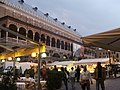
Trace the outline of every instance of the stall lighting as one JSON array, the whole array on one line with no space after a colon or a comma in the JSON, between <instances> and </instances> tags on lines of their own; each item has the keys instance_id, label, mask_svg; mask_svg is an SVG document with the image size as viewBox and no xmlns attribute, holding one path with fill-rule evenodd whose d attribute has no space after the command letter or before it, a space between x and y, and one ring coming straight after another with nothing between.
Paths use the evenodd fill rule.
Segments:
<instances>
[{"instance_id":1,"label":"stall lighting","mask_svg":"<svg viewBox=\"0 0 120 90\"><path fill-rule=\"evenodd\" d=\"M47 57L46 53L42 53L41 56L43 58Z\"/></svg>"},{"instance_id":2,"label":"stall lighting","mask_svg":"<svg viewBox=\"0 0 120 90\"><path fill-rule=\"evenodd\" d=\"M32 57L36 57L37 55L34 51L31 55Z\"/></svg>"},{"instance_id":3,"label":"stall lighting","mask_svg":"<svg viewBox=\"0 0 120 90\"><path fill-rule=\"evenodd\" d=\"M18 57L17 59L16 57L16 61L20 62L18 61L22 60Z\"/></svg>"},{"instance_id":4,"label":"stall lighting","mask_svg":"<svg viewBox=\"0 0 120 90\"><path fill-rule=\"evenodd\" d=\"M5 60L2 60L2 62L5 62Z\"/></svg>"},{"instance_id":5,"label":"stall lighting","mask_svg":"<svg viewBox=\"0 0 120 90\"><path fill-rule=\"evenodd\" d=\"M13 57L8 57L8 61L9 59L11 62L12 58Z\"/></svg>"}]
</instances>

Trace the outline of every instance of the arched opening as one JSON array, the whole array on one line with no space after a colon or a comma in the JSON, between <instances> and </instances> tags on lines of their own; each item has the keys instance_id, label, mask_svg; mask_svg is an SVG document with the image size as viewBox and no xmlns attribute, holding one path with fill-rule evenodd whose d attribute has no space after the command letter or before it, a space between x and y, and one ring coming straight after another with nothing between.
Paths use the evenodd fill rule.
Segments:
<instances>
[{"instance_id":1,"label":"arched opening","mask_svg":"<svg viewBox=\"0 0 120 90\"><path fill-rule=\"evenodd\" d=\"M33 34L32 30L29 30L28 33L27 37L33 40Z\"/></svg>"},{"instance_id":2,"label":"arched opening","mask_svg":"<svg viewBox=\"0 0 120 90\"><path fill-rule=\"evenodd\" d=\"M60 55L58 53L54 53L53 56L54 57L60 58Z\"/></svg>"},{"instance_id":3,"label":"arched opening","mask_svg":"<svg viewBox=\"0 0 120 90\"><path fill-rule=\"evenodd\" d=\"M34 40L38 42L39 42L39 33L37 32L36 31Z\"/></svg>"},{"instance_id":4,"label":"arched opening","mask_svg":"<svg viewBox=\"0 0 120 90\"><path fill-rule=\"evenodd\" d=\"M48 63L52 63L52 61L48 61Z\"/></svg>"},{"instance_id":5,"label":"arched opening","mask_svg":"<svg viewBox=\"0 0 120 90\"><path fill-rule=\"evenodd\" d=\"M65 50L67 50L67 42L65 42Z\"/></svg>"},{"instance_id":6,"label":"arched opening","mask_svg":"<svg viewBox=\"0 0 120 90\"><path fill-rule=\"evenodd\" d=\"M68 43L68 49L70 52L70 43Z\"/></svg>"},{"instance_id":7,"label":"arched opening","mask_svg":"<svg viewBox=\"0 0 120 90\"><path fill-rule=\"evenodd\" d=\"M64 49L64 41L61 41L61 49Z\"/></svg>"},{"instance_id":8,"label":"arched opening","mask_svg":"<svg viewBox=\"0 0 120 90\"><path fill-rule=\"evenodd\" d=\"M41 36L41 42L45 43L45 35L43 33Z\"/></svg>"},{"instance_id":9,"label":"arched opening","mask_svg":"<svg viewBox=\"0 0 120 90\"><path fill-rule=\"evenodd\" d=\"M1 38L7 37L6 36L6 31L2 30L1 31ZM4 27L6 27L6 24L1 25Z\"/></svg>"},{"instance_id":10,"label":"arched opening","mask_svg":"<svg viewBox=\"0 0 120 90\"><path fill-rule=\"evenodd\" d=\"M24 36L26 36L26 29L22 27L21 28L20 26L19 31L18 33ZM18 37L19 39L24 40L25 40L25 39Z\"/></svg>"},{"instance_id":11,"label":"arched opening","mask_svg":"<svg viewBox=\"0 0 120 90\"><path fill-rule=\"evenodd\" d=\"M17 32L17 28L14 24L10 24L9 27L9 29L15 32ZM13 33L9 33L8 31L8 37L17 38L17 36L12 34Z\"/></svg>"},{"instance_id":12,"label":"arched opening","mask_svg":"<svg viewBox=\"0 0 120 90\"><path fill-rule=\"evenodd\" d=\"M117 52L116 57L119 58L119 54Z\"/></svg>"},{"instance_id":13,"label":"arched opening","mask_svg":"<svg viewBox=\"0 0 120 90\"><path fill-rule=\"evenodd\" d=\"M71 50L73 53L73 44L71 44Z\"/></svg>"},{"instance_id":14,"label":"arched opening","mask_svg":"<svg viewBox=\"0 0 120 90\"><path fill-rule=\"evenodd\" d=\"M51 46L54 47L55 47L55 38L52 38Z\"/></svg>"},{"instance_id":15,"label":"arched opening","mask_svg":"<svg viewBox=\"0 0 120 90\"><path fill-rule=\"evenodd\" d=\"M60 48L60 41L61 40L57 39L57 48Z\"/></svg>"},{"instance_id":16,"label":"arched opening","mask_svg":"<svg viewBox=\"0 0 120 90\"><path fill-rule=\"evenodd\" d=\"M50 46L50 38L51 37L47 36L46 41L46 45Z\"/></svg>"}]
</instances>

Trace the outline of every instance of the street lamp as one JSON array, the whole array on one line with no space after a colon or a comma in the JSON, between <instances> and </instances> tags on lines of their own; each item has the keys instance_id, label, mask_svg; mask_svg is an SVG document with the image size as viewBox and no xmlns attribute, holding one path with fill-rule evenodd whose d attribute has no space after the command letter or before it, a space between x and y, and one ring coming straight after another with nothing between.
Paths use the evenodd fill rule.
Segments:
<instances>
[{"instance_id":1,"label":"street lamp","mask_svg":"<svg viewBox=\"0 0 120 90\"><path fill-rule=\"evenodd\" d=\"M41 52L41 57L44 58L48 57L47 56L45 52L43 52L42 54Z\"/></svg>"},{"instance_id":2,"label":"street lamp","mask_svg":"<svg viewBox=\"0 0 120 90\"><path fill-rule=\"evenodd\" d=\"M17 63L18 62L22 59L18 57L16 59Z\"/></svg>"},{"instance_id":3,"label":"street lamp","mask_svg":"<svg viewBox=\"0 0 120 90\"><path fill-rule=\"evenodd\" d=\"M2 62L3 63L6 61L3 59Z\"/></svg>"},{"instance_id":4,"label":"street lamp","mask_svg":"<svg viewBox=\"0 0 120 90\"><path fill-rule=\"evenodd\" d=\"M8 57L8 60L11 61L12 59L12 57Z\"/></svg>"},{"instance_id":5,"label":"street lamp","mask_svg":"<svg viewBox=\"0 0 120 90\"><path fill-rule=\"evenodd\" d=\"M37 53L33 52L31 55L33 58L37 56Z\"/></svg>"},{"instance_id":6,"label":"street lamp","mask_svg":"<svg viewBox=\"0 0 120 90\"><path fill-rule=\"evenodd\" d=\"M45 44L41 45L40 43L38 46L38 90L42 89L40 87L40 75L41 63L42 60L41 53L46 52L46 48ZM42 55L45 56L45 54Z\"/></svg>"}]
</instances>

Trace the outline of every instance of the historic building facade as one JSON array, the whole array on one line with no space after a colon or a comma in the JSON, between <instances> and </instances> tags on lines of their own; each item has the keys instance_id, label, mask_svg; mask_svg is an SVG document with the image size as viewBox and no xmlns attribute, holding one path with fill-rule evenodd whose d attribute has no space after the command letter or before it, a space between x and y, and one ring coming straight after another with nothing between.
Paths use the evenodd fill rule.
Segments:
<instances>
[{"instance_id":1,"label":"historic building facade","mask_svg":"<svg viewBox=\"0 0 120 90\"><path fill-rule=\"evenodd\" d=\"M1 25L17 33L24 35L24 36L33 40L42 43L40 42L45 43L46 47L46 51L53 60L57 60L55 58L62 60L63 59L70 59L72 55L73 51L73 43L75 43L81 45L82 45L82 43L81 36L77 33L76 29L72 29L71 26L67 26L63 21L62 23L57 20L57 18L51 18L48 13L45 14L39 11L37 7L32 7L28 5L22 0L0 0L0 25ZM32 44L28 42L28 41L10 33L3 30L0 30L0 43L3 45L10 46L8 47L15 48L19 48L26 47ZM6 50L5 49L0 47L0 53L6 52Z\"/></svg>"},{"instance_id":2,"label":"historic building facade","mask_svg":"<svg viewBox=\"0 0 120 90\"><path fill-rule=\"evenodd\" d=\"M96 55L97 51L96 53L96 48L94 47L85 47L84 54L84 58L87 59L92 59L98 57Z\"/></svg>"},{"instance_id":3,"label":"historic building facade","mask_svg":"<svg viewBox=\"0 0 120 90\"><path fill-rule=\"evenodd\" d=\"M110 51L111 50L99 49L99 47L96 51L97 53L96 54L97 58L110 58L111 60L111 62L119 62L120 60L120 52Z\"/></svg>"}]
</instances>

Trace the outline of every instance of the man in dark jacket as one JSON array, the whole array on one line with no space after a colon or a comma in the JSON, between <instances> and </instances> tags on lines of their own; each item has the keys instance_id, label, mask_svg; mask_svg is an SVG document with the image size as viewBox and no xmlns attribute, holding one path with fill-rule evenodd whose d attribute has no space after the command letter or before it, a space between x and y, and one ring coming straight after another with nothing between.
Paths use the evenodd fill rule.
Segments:
<instances>
[{"instance_id":1,"label":"man in dark jacket","mask_svg":"<svg viewBox=\"0 0 120 90\"><path fill-rule=\"evenodd\" d=\"M64 68L62 67L61 66L62 75L62 79L66 88L66 90L68 90L68 82L67 73L66 73Z\"/></svg>"},{"instance_id":2,"label":"man in dark jacket","mask_svg":"<svg viewBox=\"0 0 120 90\"><path fill-rule=\"evenodd\" d=\"M79 82L80 76L80 68L78 64L76 71L77 82Z\"/></svg>"},{"instance_id":3,"label":"man in dark jacket","mask_svg":"<svg viewBox=\"0 0 120 90\"><path fill-rule=\"evenodd\" d=\"M94 78L96 81L96 90L100 90L99 87L99 85L101 85L101 89L104 90L105 90L104 79L105 81L106 77L105 68L101 66L101 62L97 62L97 65L94 72Z\"/></svg>"}]
</instances>

